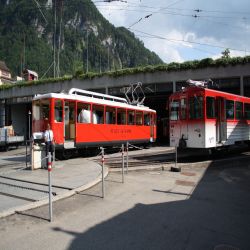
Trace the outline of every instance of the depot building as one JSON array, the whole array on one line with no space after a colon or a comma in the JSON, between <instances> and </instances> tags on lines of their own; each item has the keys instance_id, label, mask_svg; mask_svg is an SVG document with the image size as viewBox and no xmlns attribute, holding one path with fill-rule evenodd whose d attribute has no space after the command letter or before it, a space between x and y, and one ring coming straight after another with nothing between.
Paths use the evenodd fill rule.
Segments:
<instances>
[{"instance_id":1,"label":"depot building","mask_svg":"<svg viewBox=\"0 0 250 250\"><path fill-rule=\"evenodd\" d=\"M34 96L38 94L67 92L72 88L78 88L121 97L125 97L125 93L132 84L140 83L142 89L137 92L139 97L146 96L143 104L157 111L158 138L167 139L168 135L164 129L168 120L168 112L166 108L168 97L174 92L187 85L187 79L198 80L202 80L210 79L220 88L218 90L245 96L250 97L250 57L243 58L230 58L227 62L220 60L205 59L201 61L196 61L196 65L185 63L179 64L175 63L164 66L151 66L141 70L136 69L126 70L121 70L113 73L105 74L98 74L93 77L84 76L82 79L72 78L59 78L52 82L44 80L40 82L35 80L33 83L28 82L21 84L11 84L0 89L0 127L12 125L16 134L23 135L28 139L32 123L32 100Z\"/></svg>"}]
</instances>

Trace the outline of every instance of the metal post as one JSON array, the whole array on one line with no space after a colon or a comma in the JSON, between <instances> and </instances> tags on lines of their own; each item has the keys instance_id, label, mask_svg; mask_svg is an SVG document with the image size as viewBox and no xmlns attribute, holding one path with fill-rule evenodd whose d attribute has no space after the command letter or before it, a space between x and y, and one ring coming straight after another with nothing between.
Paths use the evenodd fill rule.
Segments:
<instances>
[{"instance_id":1,"label":"metal post","mask_svg":"<svg viewBox=\"0 0 250 250\"><path fill-rule=\"evenodd\" d=\"M177 156L178 148L179 147L175 146L175 165L171 167L171 171L175 172L179 172L182 170L180 169L182 168L178 167L177 162Z\"/></svg>"},{"instance_id":2,"label":"metal post","mask_svg":"<svg viewBox=\"0 0 250 250\"><path fill-rule=\"evenodd\" d=\"M33 144L33 140L29 140L29 142L30 148L29 146L30 150L30 166L32 166L32 150Z\"/></svg>"},{"instance_id":3,"label":"metal post","mask_svg":"<svg viewBox=\"0 0 250 250\"><path fill-rule=\"evenodd\" d=\"M28 161L27 157L28 159L27 152L28 154L27 149L27 139L25 143L26 149L26 169L27 167L27 159Z\"/></svg>"},{"instance_id":4,"label":"metal post","mask_svg":"<svg viewBox=\"0 0 250 250\"><path fill-rule=\"evenodd\" d=\"M52 190L51 177L52 165L51 156L51 152L49 152L48 155L48 176L49 192L49 221L52 222Z\"/></svg>"},{"instance_id":5,"label":"metal post","mask_svg":"<svg viewBox=\"0 0 250 250\"><path fill-rule=\"evenodd\" d=\"M122 183L124 183L124 144L122 144L122 149L121 147L122 151Z\"/></svg>"},{"instance_id":6,"label":"metal post","mask_svg":"<svg viewBox=\"0 0 250 250\"><path fill-rule=\"evenodd\" d=\"M103 199L105 195L104 182L104 159L105 161L104 156L104 148L101 148L102 153L102 157L101 162L102 160L102 197Z\"/></svg>"},{"instance_id":7,"label":"metal post","mask_svg":"<svg viewBox=\"0 0 250 250\"><path fill-rule=\"evenodd\" d=\"M29 139L28 137L29 141L31 136L31 131L30 120L31 112L29 109L28 115L29 119L28 124L29 122L28 126L29 132Z\"/></svg>"},{"instance_id":8,"label":"metal post","mask_svg":"<svg viewBox=\"0 0 250 250\"><path fill-rule=\"evenodd\" d=\"M52 160L54 168L55 166L55 146L54 144L53 157L52 159L54 160Z\"/></svg>"},{"instance_id":9,"label":"metal post","mask_svg":"<svg viewBox=\"0 0 250 250\"><path fill-rule=\"evenodd\" d=\"M126 145L126 149L127 153L126 158L126 172L128 175L128 154L129 148L129 144L127 141Z\"/></svg>"},{"instance_id":10,"label":"metal post","mask_svg":"<svg viewBox=\"0 0 250 250\"><path fill-rule=\"evenodd\" d=\"M177 168L177 146L175 146L175 168Z\"/></svg>"}]
</instances>

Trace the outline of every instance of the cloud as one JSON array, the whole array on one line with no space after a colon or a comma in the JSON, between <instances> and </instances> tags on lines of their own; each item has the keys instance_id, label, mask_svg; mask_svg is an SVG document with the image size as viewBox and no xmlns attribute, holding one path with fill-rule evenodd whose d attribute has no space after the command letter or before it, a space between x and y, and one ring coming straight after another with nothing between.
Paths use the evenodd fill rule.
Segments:
<instances>
[{"instance_id":1,"label":"cloud","mask_svg":"<svg viewBox=\"0 0 250 250\"><path fill-rule=\"evenodd\" d=\"M225 0L215 1L216 0L207 1L189 0L173 1L166 3L166 0L132 0L126 4L122 2L112 2L106 5L106 9L100 8L103 15L112 23L116 26L123 26L127 28L132 24L136 23L132 28L143 32L177 40L183 40L195 43L189 43L181 41L169 41L155 38L153 39L147 36L139 37L144 43L147 48L156 52L164 61L168 62L174 60L179 62L185 60L201 59L207 57L217 57L225 48L236 49L239 51L231 50L231 55L245 55L245 50L250 52L250 23L249 4L248 0L229 1ZM172 3L176 3L168 9L162 9ZM144 18L151 13L151 17ZM137 32L136 35L143 35ZM215 46L205 46L210 44ZM200 10L199 12L194 10Z\"/></svg>"},{"instance_id":2,"label":"cloud","mask_svg":"<svg viewBox=\"0 0 250 250\"><path fill-rule=\"evenodd\" d=\"M166 41L155 39L146 39L148 40L144 41L144 45L152 51L159 55L159 56L163 61L168 63L171 62L177 61L179 62L183 62L184 60L181 56L175 44L170 43Z\"/></svg>"}]
</instances>

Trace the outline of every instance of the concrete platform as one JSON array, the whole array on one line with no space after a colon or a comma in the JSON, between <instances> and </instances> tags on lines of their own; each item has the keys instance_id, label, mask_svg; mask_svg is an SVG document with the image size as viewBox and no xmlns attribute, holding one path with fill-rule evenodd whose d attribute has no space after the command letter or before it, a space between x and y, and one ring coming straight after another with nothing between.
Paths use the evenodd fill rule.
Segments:
<instances>
[{"instance_id":1,"label":"concrete platform","mask_svg":"<svg viewBox=\"0 0 250 250\"><path fill-rule=\"evenodd\" d=\"M13 171L0 172L0 183L1 187L0 196L0 218L13 214L16 212L23 211L41 206L47 204L48 204L48 171L44 169L32 170L34 171L22 169L17 171ZM101 165L96 162L81 158L64 161L59 161L55 162L52 172L52 178L53 192L57 195L53 196L53 201L65 198L73 195L78 192L88 189L101 181L102 173ZM104 174L105 178L108 174L108 168L104 167Z\"/></svg>"}]
</instances>

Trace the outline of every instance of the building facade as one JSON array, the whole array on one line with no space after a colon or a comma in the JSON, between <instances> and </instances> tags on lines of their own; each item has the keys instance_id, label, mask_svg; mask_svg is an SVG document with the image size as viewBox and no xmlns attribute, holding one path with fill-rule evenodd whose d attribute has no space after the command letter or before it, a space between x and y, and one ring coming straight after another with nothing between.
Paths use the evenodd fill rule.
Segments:
<instances>
[{"instance_id":1,"label":"building facade","mask_svg":"<svg viewBox=\"0 0 250 250\"><path fill-rule=\"evenodd\" d=\"M167 102L169 95L178 90L185 85L188 79L197 80L212 79L219 86L220 90L240 95L244 95L250 97L250 62L246 63L214 67L205 67L197 69L192 69L173 71L157 71L151 72L130 74L114 77L105 75L101 77L97 77L85 79L75 79L56 82L44 82L40 84L33 84L21 87L17 86L4 90L0 90L0 126L13 124L15 131L20 134L29 135L28 130L31 126L31 101L34 95L52 92L56 93L65 92L72 88L77 88L94 91L107 94L124 97L124 87L128 87L132 83L141 82L146 98L144 104L157 111L157 116L159 121L166 121L168 118L168 113L166 109Z\"/></svg>"},{"instance_id":2,"label":"building facade","mask_svg":"<svg viewBox=\"0 0 250 250\"><path fill-rule=\"evenodd\" d=\"M11 76L11 72L10 71L6 65L4 61L0 61L0 85L7 83L13 83Z\"/></svg>"}]
</instances>

